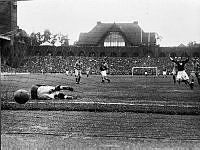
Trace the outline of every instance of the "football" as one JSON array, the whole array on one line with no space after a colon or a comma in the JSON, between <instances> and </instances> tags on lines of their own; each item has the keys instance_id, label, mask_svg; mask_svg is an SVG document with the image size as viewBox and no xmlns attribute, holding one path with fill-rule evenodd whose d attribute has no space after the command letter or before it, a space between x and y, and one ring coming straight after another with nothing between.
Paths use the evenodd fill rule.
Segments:
<instances>
[{"instance_id":1,"label":"football","mask_svg":"<svg viewBox=\"0 0 200 150\"><path fill-rule=\"evenodd\" d=\"M14 95L14 99L17 103L21 104L25 104L29 99L30 97L28 91L22 89L18 89L20 90L15 91Z\"/></svg>"}]
</instances>

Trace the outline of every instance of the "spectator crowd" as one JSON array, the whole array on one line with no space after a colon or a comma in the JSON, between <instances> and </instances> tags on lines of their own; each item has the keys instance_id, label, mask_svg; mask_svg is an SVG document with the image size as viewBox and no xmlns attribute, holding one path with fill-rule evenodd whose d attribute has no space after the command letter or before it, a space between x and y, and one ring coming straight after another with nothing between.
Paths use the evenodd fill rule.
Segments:
<instances>
[{"instance_id":1,"label":"spectator crowd","mask_svg":"<svg viewBox=\"0 0 200 150\"><path fill-rule=\"evenodd\" d=\"M41 73L65 73L68 69L69 73L74 71L74 65L78 58L82 61L83 65L83 74L84 72L85 74L86 68L90 67L91 68L90 73L93 74L98 74L100 73L99 68L100 64L104 58L100 57L80 57L72 56L68 57L60 56L34 56L30 57L26 57L23 61L23 65L18 68L12 68L8 66L4 65L1 65L1 72L14 72L12 71L19 72ZM157 58L145 57L141 58L137 57L128 58L122 57L107 57L106 60L109 66L109 74L116 75L128 75L132 74L132 67L157 67L158 69L158 73L162 75L162 71L166 69L168 73L168 74L172 72L173 66L173 64L168 57ZM186 71L191 71L193 70L193 66L191 61L188 61L190 62L186 64ZM150 74L156 73L151 70ZM140 73L145 71L140 69ZM137 70L138 69L134 70L137 75Z\"/></svg>"}]
</instances>

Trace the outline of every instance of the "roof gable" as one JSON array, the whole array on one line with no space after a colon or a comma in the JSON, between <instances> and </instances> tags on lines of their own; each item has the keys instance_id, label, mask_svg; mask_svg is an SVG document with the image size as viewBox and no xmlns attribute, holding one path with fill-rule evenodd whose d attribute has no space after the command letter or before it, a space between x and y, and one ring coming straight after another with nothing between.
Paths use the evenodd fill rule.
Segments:
<instances>
[{"instance_id":1,"label":"roof gable","mask_svg":"<svg viewBox=\"0 0 200 150\"><path fill-rule=\"evenodd\" d=\"M105 37L105 34L106 36L108 32L121 32L122 34L126 39L126 41L127 41L132 44L138 42L136 36L140 34L141 34L141 30L142 30L137 23L104 23L98 22L96 26L90 31L87 33L82 33L80 34L78 44L81 45L90 45L90 44L94 45L98 45L98 44L103 37Z\"/></svg>"}]
</instances>

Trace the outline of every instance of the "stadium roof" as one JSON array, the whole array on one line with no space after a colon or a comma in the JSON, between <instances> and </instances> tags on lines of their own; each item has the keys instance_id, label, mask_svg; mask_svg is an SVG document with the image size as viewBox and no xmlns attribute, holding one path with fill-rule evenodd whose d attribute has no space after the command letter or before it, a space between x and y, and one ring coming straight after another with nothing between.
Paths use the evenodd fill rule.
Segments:
<instances>
[{"instance_id":1,"label":"stadium roof","mask_svg":"<svg viewBox=\"0 0 200 150\"><path fill-rule=\"evenodd\" d=\"M140 27L138 24L137 20L136 22L130 23L105 23L97 22L97 24L92 30L87 33L80 33L78 42L76 43L79 45L89 44L94 45L98 45L98 44L102 38L102 37L106 36L108 32L116 31L121 32L128 42L132 43L132 44L137 42L135 41L139 39L136 38L136 34L139 35L141 34L141 30L142 30ZM143 34L145 34L143 31Z\"/></svg>"}]
</instances>

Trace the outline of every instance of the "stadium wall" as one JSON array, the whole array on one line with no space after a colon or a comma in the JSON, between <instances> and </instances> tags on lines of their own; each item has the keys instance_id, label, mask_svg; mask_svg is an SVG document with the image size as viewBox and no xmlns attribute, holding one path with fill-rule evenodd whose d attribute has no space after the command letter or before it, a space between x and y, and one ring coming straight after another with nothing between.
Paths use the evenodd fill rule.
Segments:
<instances>
[{"instance_id":1,"label":"stadium wall","mask_svg":"<svg viewBox=\"0 0 200 150\"><path fill-rule=\"evenodd\" d=\"M96 57L102 57L106 56L111 57L148 57L146 56L155 57L167 57L170 55L176 57L180 56L185 57L189 56L190 57L200 57L200 47L164 47L152 46L146 47L148 46L132 47L77 47L73 46L65 47L45 46L30 46L32 47L28 47L27 55L30 56L45 56L49 55L56 56L75 56Z\"/></svg>"}]
</instances>

